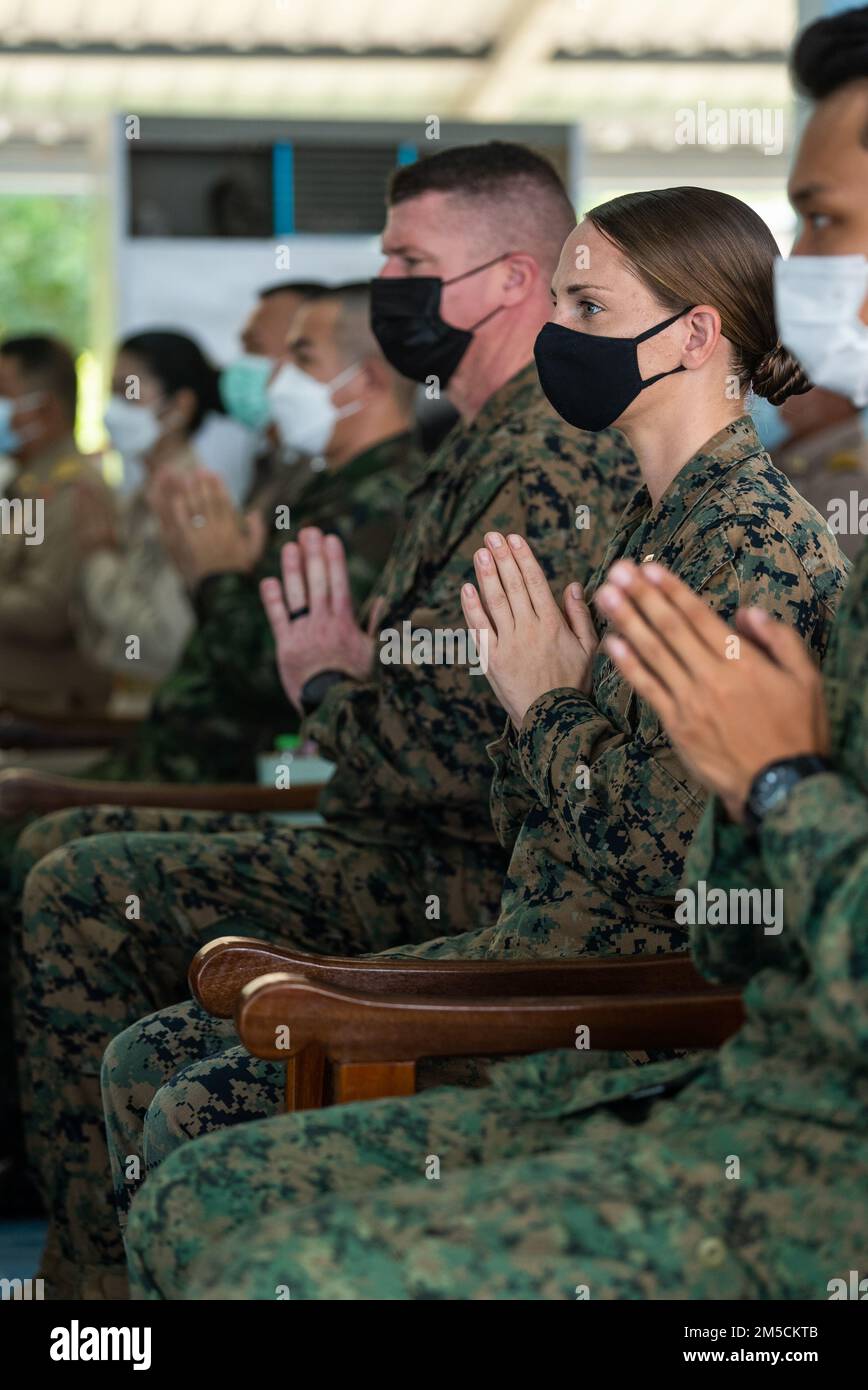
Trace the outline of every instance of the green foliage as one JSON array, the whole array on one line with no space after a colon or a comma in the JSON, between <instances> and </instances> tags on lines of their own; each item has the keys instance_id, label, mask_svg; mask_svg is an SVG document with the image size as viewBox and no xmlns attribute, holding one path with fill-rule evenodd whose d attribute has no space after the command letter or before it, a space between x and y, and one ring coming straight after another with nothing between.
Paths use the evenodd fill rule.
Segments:
<instances>
[{"instance_id":1,"label":"green foliage","mask_svg":"<svg viewBox=\"0 0 868 1390\"><path fill-rule=\"evenodd\" d=\"M0 195L0 339L19 333L46 332L65 340L77 353L90 344L90 288L93 277L92 250L94 227L94 205L90 198L71 196L29 195Z\"/></svg>"}]
</instances>

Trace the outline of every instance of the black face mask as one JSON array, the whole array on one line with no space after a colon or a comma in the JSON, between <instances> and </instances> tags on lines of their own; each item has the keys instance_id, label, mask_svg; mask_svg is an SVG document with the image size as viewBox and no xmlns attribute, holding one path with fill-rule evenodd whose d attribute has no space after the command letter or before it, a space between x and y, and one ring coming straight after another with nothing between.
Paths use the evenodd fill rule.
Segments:
<instances>
[{"instance_id":1,"label":"black face mask","mask_svg":"<svg viewBox=\"0 0 868 1390\"><path fill-rule=\"evenodd\" d=\"M469 329L460 329L446 323L440 315L441 292L443 287L478 273L512 254L505 253L477 267L445 281L438 277L375 278L371 283L371 329L387 361L402 375L423 383L430 376L436 376L441 388L445 388L471 342L474 332L500 310L495 309Z\"/></svg>"},{"instance_id":2,"label":"black face mask","mask_svg":"<svg viewBox=\"0 0 868 1390\"><path fill-rule=\"evenodd\" d=\"M553 323L546 324L537 336L534 352L539 378L546 397L560 416L576 428L592 432L604 430L615 422L643 390L665 377L687 369L682 365L642 381L638 363L637 345L665 329L695 306L690 306L634 338L606 337L575 331Z\"/></svg>"}]
</instances>

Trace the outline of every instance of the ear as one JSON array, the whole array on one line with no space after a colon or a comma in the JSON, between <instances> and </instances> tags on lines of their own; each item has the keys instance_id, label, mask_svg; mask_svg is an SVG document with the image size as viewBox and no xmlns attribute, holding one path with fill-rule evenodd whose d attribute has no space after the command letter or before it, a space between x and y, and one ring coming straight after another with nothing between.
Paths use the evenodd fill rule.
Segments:
<instances>
[{"instance_id":1,"label":"ear","mask_svg":"<svg viewBox=\"0 0 868 1390\"><path fill-rule=\"evenodd\" d=\"M533 292L540 278L540 268L534 257L524 252L516 252L504 260L502 264L503 275L501 287L507 307L520 304Z\"/></svg>"},{"instance_id":2,"label":"ear","mask_svg":"<svg viewBox=\"0 0 868 1390\"><path fill-rule=\"evenodd\" d=\"M384 359L377 355L372 355L363 359L358 373L354 380L348 383L348 387L356 386L355 395L379 394L391 390L392 370Z\"/></svg>"},{"instance_id":3,"label":"ear","mask_svg":"<svg viewBox=\"0 0 868 1390\"><path fill-rule=\"evenodd\" d=\"M169 413L176 427L188 428L195 415L198 403L195 393L191 388L180 388L171 398L170 409Z\"/></svg>"},{"instance_id":4,"label":"ear","mask_svg":"<svg viewBox=\"0 0 868 1390\"><path fill-rule=\"evenodd\" d=\"M682 363L688 370L702 367L714 354L722 335L720 313L710 305L697 305L684 316L685 338L682 354Z\"/></svg>"}]
</instances>

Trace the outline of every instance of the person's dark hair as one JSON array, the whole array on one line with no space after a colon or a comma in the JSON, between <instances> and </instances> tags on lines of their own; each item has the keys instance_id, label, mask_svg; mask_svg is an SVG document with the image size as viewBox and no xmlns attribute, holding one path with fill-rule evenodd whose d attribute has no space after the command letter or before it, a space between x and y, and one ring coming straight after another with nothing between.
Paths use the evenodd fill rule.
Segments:
<instances>
[{"instance_id":1,"label":"person's dark hair","mask_svg":"<svg viewBox=\"0 0 868 1390\"><path fill-rule=\"evenodd\" d=\"M743 387L752 386L756 394L779 406L788 396L809 390L811 385L796 360L780 343L775 322L772 267L779 251L768 226L746 203L721 191L691 187L679 187L625 194L589 211L586 218L622 252L668 314L704 303L715 307L721 316L722 333L732 347L734 369Z\"/></svg>"},{"instance_id":2,"label":"person's dark hair","mask_svg":"<svg viewBox=\"0 0 868 1390\"><path fill-rule=\"evenodd\" d=\"M305 300L317 298L328 292L326 286L319 282L307 281L300 281L296 282L280 282L263 287L258 292L258 299L265 299L284 293L291 293Z\"/></svg>"},{"instance_id":3,"label":"person's dark hair","mask_svg":"<svg viewBox=\"0 0 868 1390\"><path fill-rule=\"evenodd\" d=\"M75 360L72 351L61 341L47 336L31 335L6 339L0 346L0 354L14 359L23 378L36 389L44 389L59 401L70 424L74 424L77 404L77 382Z\"/></svg>"},{"instance_id":4,"label":"person's dark hair","mask_svg":"<svg viewBox=\"0 0 868 1390\"><path fill-rule=\"evenodd\" d=\"M461 206L474 214L479 223L479 243L492 254L511 251L526 251L536 255L548 275L555 267L563 244L575 224L575 213L561 180L550 162L526 146L503 141L449 148L392 171L386 200L391 207L433 191L452 195Z\"/></svg>"},{"instance_id":5,"label":"person's dark hair","mask_svg":"<svg viewBox=\"0 0 868 1390\"><path fill-rule=\"evenodd\" d=\"M194 434L209 411L224 413L218 387L219 373L195 341L183 334L168 330L156 330L133 334L122 341L120 349L139 358L162 387L167 396L185 388L193 391L197 402L196 410L188 426L188 434Z\"/></svg>"},{"instance_id":6,"label":"person's dark hair","mask_svg":"<svg viewBox=\"0 0 868 1390\"><path fill-rule=\"evenodd\" d=\"M796 40L790 60L792 83L800 94L814 101L822 100L850 82L868 78L868 5L820 19L808 26ZM868 144L868 129L863 135L863 143Z\"/></svg>"}]
</instances>

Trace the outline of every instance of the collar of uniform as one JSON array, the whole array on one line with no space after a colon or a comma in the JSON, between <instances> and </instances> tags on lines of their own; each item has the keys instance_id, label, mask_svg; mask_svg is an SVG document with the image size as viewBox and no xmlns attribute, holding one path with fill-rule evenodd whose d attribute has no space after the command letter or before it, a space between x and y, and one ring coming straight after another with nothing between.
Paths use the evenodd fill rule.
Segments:
<instances>
[{"instance_id":1,"label":"collar of uniform","mask_svg":"<svg viewBox=\"0 0 868 1390\"><path fill-rule=\"evenodd\" d=\"M470 430L485 431L493 425L500 424L505 416L509 413L514 400L530 385L538 387L539 381L535 363L532 359L526 366L522 368L510 378L487 399L481 409L470 424L464 427Z\"/></svg>"},{"instance_id":2,"label":"collar of uniform","mask_svg":"<svg viewBox=\"0 0 868 1390\"><path fill-rule=\"evenodd\" d=\"M433 476L445 471L461 469L464 453L475 435L503 424L504 418L516 404L522 409L522 397L531 387L539 391L539 380L534 361L522 368L487 399L482 408L472 422L457 421L432 454L417 485L418 490L423 490ZM464 439L464 450L459 442Z\"/></svg>"},{"instance_id":3,"label":"collar of uniform","mask_svg":"<svg viewBox=\"0 0 868 1390\"><path fill-rule=\"evenodd\" d=\"M57 466L67 461L74 461L79 464L81 460L72 435L50 446L35 458L28 461L19 468L17 476L19 481L27 479L35 483L41 483L49 480Z\"/></svg>"},{"instance_id":4,"label":"collar of uniform","mask_svg":"<svg viewBox=\"0 0 868 1390\"><path fill-rule=\"evenodd\" d=\"M328 470L312 473L300 496L306 497L315 492L323 493L334 487L344 492L349 488L353 488L364 479L384 470L394 468L397 462L410 456L415 447L411 431L404 431L378 442L354 457L341 468L333 471Z\"/></svg>"},{"instance_id":5,"label":"collar of uniform","mask_svg":"<svg viewBox=\"0 0 868 1390\"><path fill-rule=\"evenodd\" d=\"M656 559L688 517L708 494L718 488L723 478L746 459L763 451L751 417L743 415L726 426L708 440L687 462L672 481L656 505L652 507L646 485L640 486L628 505L619 524L619 534L631 533L643 525L645 534L654 537L657 549L653 552Z\"/></svg>"}]
</instances>

